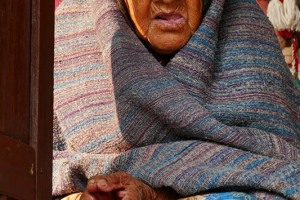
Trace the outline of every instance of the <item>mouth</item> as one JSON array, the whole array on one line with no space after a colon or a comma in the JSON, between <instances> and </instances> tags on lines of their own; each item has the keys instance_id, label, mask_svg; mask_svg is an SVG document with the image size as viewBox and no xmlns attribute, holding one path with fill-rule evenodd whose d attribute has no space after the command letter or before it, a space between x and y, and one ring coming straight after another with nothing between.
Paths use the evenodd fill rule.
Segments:
<instances>
[{"instance_id":1,"label":"mouth","mask_svg":"<svg viewBox=\"0 0 300 200\"><path fill-rule=\"evenodd\" d=\"M177 13L159 13L155 16L154 20L157 24L158 23L166 28L176 28L184 24L185 20L183 16L181 14Z\"/></svg>"}]
</instances>

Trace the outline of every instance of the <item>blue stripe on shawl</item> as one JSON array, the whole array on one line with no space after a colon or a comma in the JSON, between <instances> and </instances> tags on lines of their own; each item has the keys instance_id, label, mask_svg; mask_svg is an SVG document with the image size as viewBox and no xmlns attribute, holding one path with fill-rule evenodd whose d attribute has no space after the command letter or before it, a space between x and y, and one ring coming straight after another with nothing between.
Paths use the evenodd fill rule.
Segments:
<instances>
[{"instance_id":1,"label":"blue stripe on shawl","mask_svg":"<svg viewBox=\"0 0 300 200\"><path fill-rule=\"evenodd\" d=\"M100 69L105 66L103 64L95 63L88 63L90 64L83 65L80 67L76 67L59 72L56 71L54 74L54 78L62 78L62 77L71 75L75 74L79 74L83 72L87 72L91 70Z\"/></svg>"},{"instance_id":2,"label":"blue stripe on shawl","mask_svg":"<svg viewBox=\"0 0 300 200\"><path fill-rule=\"evenodd\" d=\"M57 84L54 86L55 91L56 90L58 90L66 88L74 85L75 87L78 83L79 82L85 82L93 80L97 80L102 79L108 77L108 75L102 74L94 74L90 76L80 77L77 79L73 79L70 81L64 81L63 83Z\"/></svg>"},{"instance_id":3,"label":"blue stripe on shawl","mask_svg":"<svg viewBox=\"0 0 300 200\"><path fill-rule=\"evenodd\" d=\"M78 123L71 127L66 129L64 132L65 136L68 137L86 127L90 126L91 123L98 123L109 120L109 119L113 117L113 114L109 113L111 114L104 114L100 116L92 116L88 118L83 119L83 120L78 122Z\"/></svg>"}]
</instances>

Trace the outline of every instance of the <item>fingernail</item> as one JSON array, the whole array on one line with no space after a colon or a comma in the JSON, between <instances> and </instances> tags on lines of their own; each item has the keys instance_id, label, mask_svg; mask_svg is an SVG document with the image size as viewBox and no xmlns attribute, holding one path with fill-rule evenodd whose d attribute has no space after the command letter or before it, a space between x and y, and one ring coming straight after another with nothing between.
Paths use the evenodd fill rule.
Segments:
<instances>
[{"instance_id":1,"label":"fingernail","mask_svg":"<svg viewBox=\"0 0 300 200\"><path fill-rule=\"evenodd\" d=\"M101 187L107 186L107 181L104 179L100 179L98 180L97 181L97 185Z\"/></svg>"},{"instance_id":2,"label":"fingernail","mask_svg":"<svg viewBox=\"0 0 300 200\"><path fill-rule=\"evenodd\" d=\"M95 180L94 179L90 179L88 182L88 184L95 184Z\"/></svg>"}]
</instances>

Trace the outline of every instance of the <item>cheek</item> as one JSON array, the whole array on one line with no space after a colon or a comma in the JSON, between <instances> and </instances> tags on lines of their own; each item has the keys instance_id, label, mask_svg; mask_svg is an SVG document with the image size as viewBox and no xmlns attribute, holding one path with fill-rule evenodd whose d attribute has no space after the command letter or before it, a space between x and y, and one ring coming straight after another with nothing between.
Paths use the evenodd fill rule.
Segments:
<instances>
[{"instance_id":1,"label":"cheek","mask_svg":"<svg viewBox=\"0 0 300 200\"><path fill-rule=\"evenodd\" d=\"M145 1L141 3L135 2L130 9L130 12L131 18L138 34L143 37L147 34L150 22L150 4L144 0L142 1Z\"/></svg>"},{"instance_id":2,"label":"cheek","mask_svg":"<svg viewBox=\"0 0 300 200\"><path fill-rule=\"evenodd\" d=\"M142 13L139 15L137 15L137 19L135 23L134 21L134 24L137 30L138 34L144 37L147 33L149 28L150 22L149 18L144 14L146 13Z\"/></svg>"},{"instance_id":3,"label":"cheek","mask_svg":"<svg viewBox=\"0 0 300 200\"><path fill-rule=\"evenodd\" d=\"M187 5L189 21L189 25L192 31L195 31L197 29L200 24L202 17L202 13L203 5L202 0L187 0Z\"/></svg>"}]
</instances>

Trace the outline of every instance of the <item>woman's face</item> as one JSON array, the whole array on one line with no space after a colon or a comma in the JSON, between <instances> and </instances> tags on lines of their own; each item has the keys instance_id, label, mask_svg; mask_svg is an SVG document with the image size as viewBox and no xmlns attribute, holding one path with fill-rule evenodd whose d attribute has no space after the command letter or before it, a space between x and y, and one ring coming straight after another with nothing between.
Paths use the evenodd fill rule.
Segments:
<instances>
[{"instance_id":1,"label":"woman's face","mask_svg":"<svg viewBox=\"0 0 300 200\"><path fill-rule=\"evenodd\" d=\"M148 42L155 51L162 54L168 54L173 53L183 47L188 41L191 36L197 29L201 21L202 14L203 0L125 0L126 5L138 35L147 42Z\"/></svg>"}]
</instances>

